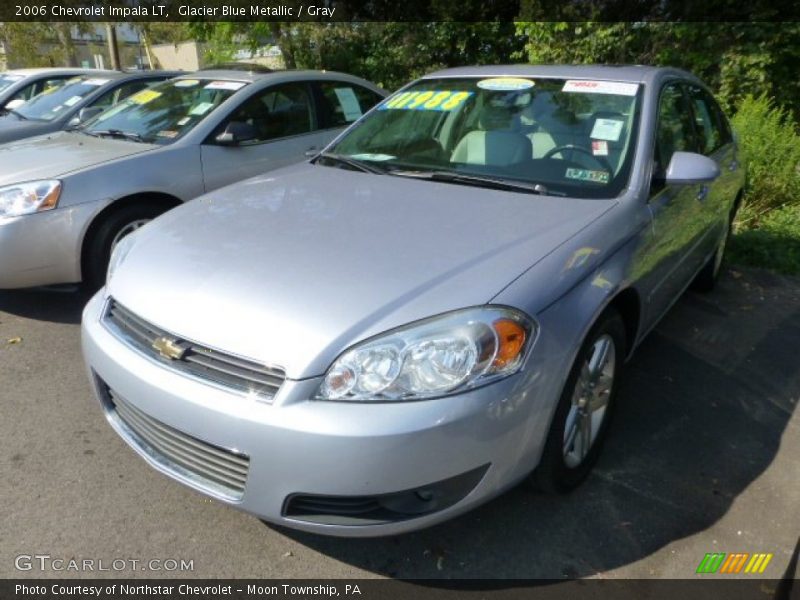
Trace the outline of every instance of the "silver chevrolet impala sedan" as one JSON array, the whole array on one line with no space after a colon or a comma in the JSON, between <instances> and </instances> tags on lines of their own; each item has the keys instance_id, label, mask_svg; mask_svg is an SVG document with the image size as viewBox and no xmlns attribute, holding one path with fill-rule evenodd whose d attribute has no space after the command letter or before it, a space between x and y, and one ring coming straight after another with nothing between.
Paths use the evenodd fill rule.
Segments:
<instances>
[{"instance_id":1,"label":"silver chevrolet impala sedan","mask_svg":"<svg viewBox=\"0 0 800 600\"><path fill-rule=\"evenodd\" d=\"M115 105L99 115L97 105L87 105L84 110L95 111L93 119L69 131L43 135L0 146L0 289L83 282L95 289L103 284L111 249L124 236L160 214L202 194L261 173L306 159L306 152L317 152L387 94L365 80L341 73L310 71L258 72L210 69L186 75L148 88L151 77L165 78L165 74L116 74L117 79L80 78L19 108L20 117L34 124L33 110L46 110L58 115L84 105L79 93L86 94L86 100L106 97L105 86L120 91L113 81L129 81L124 100L115 96Z\"/></svg>"},{"instance_id":2,"label":"silver chevrolet impala sedan","mask_svg":"<svg viewBox=\"0 0 800 600\"><path fill-rule=\"evenodd\" d=\"M508 66L451 69L414 81L373 109L310 161L241 182L176 209L121 240L113 253L106 287L89 302L83 317L83 347L94 388L111 427L154 468L201 492L277 524L336 536L376 536L419 529L458 515L523 481L547 491L565 492L580 484L596 461L608 428L624 364L644 337L687 287L713 288L745 179L728 121L705 86L689 73L669 68Z\"/></svg>"}]
</instances>

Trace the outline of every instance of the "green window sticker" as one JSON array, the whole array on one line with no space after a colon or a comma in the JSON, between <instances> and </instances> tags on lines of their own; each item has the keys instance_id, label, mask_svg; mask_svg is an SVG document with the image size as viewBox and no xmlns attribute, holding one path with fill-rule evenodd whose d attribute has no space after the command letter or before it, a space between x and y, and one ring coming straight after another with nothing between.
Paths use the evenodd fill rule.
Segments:
<instances>
[{"instance_id":1,"label":"green window sticker","mask_svg":"<svg viewBox=\"0 0 800 600\"><path fill-rule=\"evenodd\" d=\"M609 172L600 170L593 170L574 168L567 168L565 175L566 179L571 179L596 183L601 183L605 184L609 182Z\"/></svg>"}]
</instances>

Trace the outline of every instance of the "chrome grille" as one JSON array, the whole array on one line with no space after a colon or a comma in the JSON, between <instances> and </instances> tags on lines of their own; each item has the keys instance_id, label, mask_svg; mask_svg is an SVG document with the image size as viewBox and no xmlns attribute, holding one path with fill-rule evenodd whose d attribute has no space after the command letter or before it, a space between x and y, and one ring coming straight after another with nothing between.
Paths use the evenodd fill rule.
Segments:
<instances>
[{"instance_id":1,"label":"chrome grille","mask_svg":"<svg viewBox=\"0 0 800 600\"><path fill-rule=\"evenodd\" d=\"M140 352L171 368L204 380L244 393L257 395L261 400L271 400L278 391L285 378L284 370L267 366L199 345L171 334L146 321L111 298L108 302L103 320L109 329ZM161 338L167 338L174 342L183 352L179 359L171 359L164 356L152 345Z\"/></svg>"},{"instance_id":2,"label":"chrome grille","mask_svg":"<svg viewBox=\"0 0 800 600\"><path fill-rule=\"evenodd\" d=\"M210 492L228 499L237 500L242 497L249 469L249 456L209 444L173 428L151 417L118 396L107 385L105 389L110 410L112 416L116 416L126 427L129 440L138 447L155 462L176 476Z\"/></svg>"}]
</instances>

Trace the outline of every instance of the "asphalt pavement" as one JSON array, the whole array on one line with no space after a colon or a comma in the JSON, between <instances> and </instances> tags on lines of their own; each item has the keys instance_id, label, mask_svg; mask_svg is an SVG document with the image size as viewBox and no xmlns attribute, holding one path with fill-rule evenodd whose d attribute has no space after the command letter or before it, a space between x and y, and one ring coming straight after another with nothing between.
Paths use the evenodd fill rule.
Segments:
<instances>
[{"instance_id":1,"label":"asphalt pavement","mask_svg":"<svg viewBox=\"0 0 800 600\"><path fill-rule=\"evenodd\" d=\"M79 293L47 290L0 292L0 477L3 483L0 507L0 577L161 577L348 578L391 577L414 578L664 578L726 577L694 574L699 562L710 552L774 553L762 578L796 577L800 511L800 324L800 280L749 269L728 268L716 292L706 295L686 294L639 349L629 365L607 446L594 474L570 496L554 497L517 489L456 520L423 531L392 538L347 540L281 530L195 493L151 469L113 433L91 395L80 352L80 313L85 300ZM52 560L62 560L92 561L95 571L54 570ZM169 561L191 561L191 570L162 570L175 565Z\"/></svg>"}]
</instances>

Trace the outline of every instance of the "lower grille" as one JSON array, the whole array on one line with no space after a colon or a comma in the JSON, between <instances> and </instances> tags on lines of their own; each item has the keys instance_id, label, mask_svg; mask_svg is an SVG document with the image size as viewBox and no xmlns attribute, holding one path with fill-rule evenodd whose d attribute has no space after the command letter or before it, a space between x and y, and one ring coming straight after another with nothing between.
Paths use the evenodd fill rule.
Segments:
<instances>
[{"instance_id":1,"label":"lower grille","mask_svg":"<svg viewBox=\"0 0 800 600\"><path fill-rule=\"evenodd\" d=\"M146 321L111 298L108 303L103 319L107 327L115 334L143 354L162 363L168 367L192 376L248 394L253 394L266 401L271 400L277 392L285 379L285 372L277 367L272 367L225 353L182 339L167 332ZM168 358L159 352L154 345L159 341L168 341L176 351L175 357Z\"/></svg>"},{"instance_id":2,"label":"lower grille","mask_svg":"<svg viewBox=\"0 0 800 600\"><path fill-rule=\"evenodd\" d=\"M445 509L457 503L473 490L483 477L490 465L486 464L471 471L418 488L391 493L371 496L327 496L307 494L294 494L285 500L283 515L296 520L320 524L361 526L395 522L422 516Z\"/></svg>"},{"instance_id":3,"label":"lower grille","mask_svg":"<svg viewBox=\"0 0 800 600\"><path fill-rule=\"evenodd\" d=\"M107 385L105 388L112 416L116 416L126 429L130 440L153 460L176 476L217 495L233 500L242 499L249 468L249 456L209 444L175 429L151 417L117 395Z\"/></svg>"}]
</instances>

